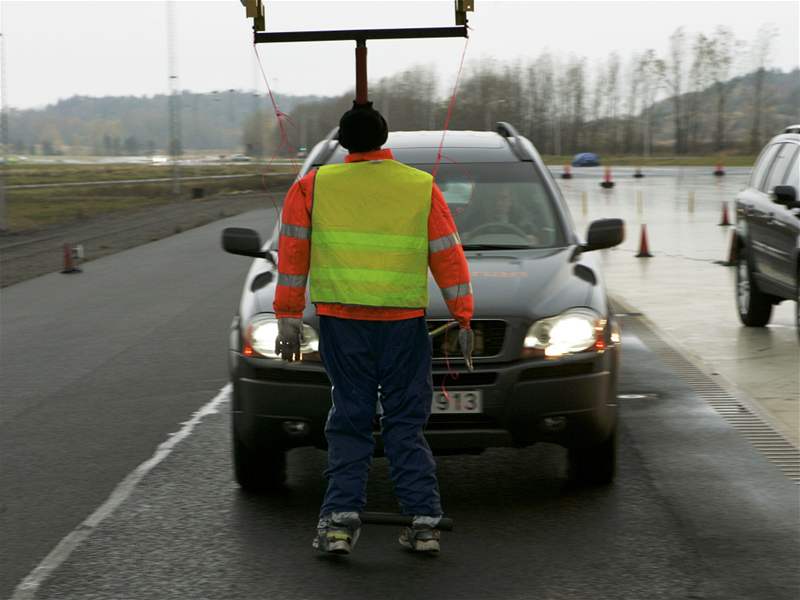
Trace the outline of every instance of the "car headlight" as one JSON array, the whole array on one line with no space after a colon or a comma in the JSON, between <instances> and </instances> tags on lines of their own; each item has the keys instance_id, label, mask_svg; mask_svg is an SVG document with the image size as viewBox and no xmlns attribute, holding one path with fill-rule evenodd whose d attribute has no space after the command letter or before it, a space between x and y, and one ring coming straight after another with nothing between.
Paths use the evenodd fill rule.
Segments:
<instances>
[{"instance_id":1,"label":"car headlight","mask_svg":"<svg viewBox=\"0 0 800 600\"><path fill-rule=\"evenodd\" d=\"M594 311L587 308L574 308L554 317L539 320L530 327L526 335L523 346L523 356L531 357L536 356L555 358L569 354L594 349L600 351L605 349L604 333L607 322Z\"/></svg>"},{"instance_id":2,"label":"car headlight","mask_svg":"<svg viewBox=\"0 0 800 600\"><path fill-rule=\"evenodd\" d=\"M278 335L278 321L273 315L256 315L251 319L246 328L244 334L243 355L248 356L263 357L277 359L279 355L275 353L276 340ZM310 325L303 323L303 339L301 345L301 354L305 360L319 360L319 339L315 330Z\"/></svg>"}]
</instances>

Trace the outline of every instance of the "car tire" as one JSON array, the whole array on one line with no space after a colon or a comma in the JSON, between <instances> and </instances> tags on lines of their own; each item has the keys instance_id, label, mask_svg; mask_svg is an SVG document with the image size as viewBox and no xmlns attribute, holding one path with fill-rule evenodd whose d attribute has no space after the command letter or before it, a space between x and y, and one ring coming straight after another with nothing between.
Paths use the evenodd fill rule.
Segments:
<instances>
[{"instance_id":1,"label":"car tire","mask_svg":"<svg viewBox=\"0 0 800 600\"><path fill-rule=\"evenodd\" d=\"M800 342L800 270L799 268L796 277L795 307L796 332L798 337L798 341Z\"/></svg>"},{"instance_id":2,"label":"car tire","mask_svg":"<svg viewBox=\"0 0 800 600\"><path fill-rule=\"evenodd\" d=\"M616 474L617 442L616 428L603 442L589 447L573 448L568 448L568 476L571 483L581 485L606 485L612 483Z\"/></svg>"},{"instance_id":3,"label":"car tire","mask_svg":"<svg viewBox=\"0 0 800 600\"><path fill-rule=\"evenodd\" d=\"M233 432L233 460L235 480L244 491L258 493L278 490L284 487L286 480L286 453L285 449L254 450L245 445Z\"/></svg>"},{"instance_id":4,"label":"car tire","mask_svg":"<svg viewBox=\"0 0 800 600\"><path fill-rule=\"evenodd\" d=\"M751 264L744 246L739 249L736 259L736 266L735 287L737 310L741 322L747 327L764 327L770 322L773 304L772 298L759 290L756 283Z\"/></svg>"}]
</instances>

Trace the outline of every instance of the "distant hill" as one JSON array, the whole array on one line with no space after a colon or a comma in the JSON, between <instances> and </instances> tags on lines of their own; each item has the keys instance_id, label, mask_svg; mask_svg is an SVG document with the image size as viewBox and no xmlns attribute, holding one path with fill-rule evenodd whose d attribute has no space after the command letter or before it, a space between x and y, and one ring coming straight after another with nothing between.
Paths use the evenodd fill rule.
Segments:
<instances>
[{"instance_id":1,"label":"distant hill","mask_svg":"<svg viewBox=\"0 0 800 600\"><path fill-rule=\"evenodd\" d=\"M168 95L149 97L73 97L37 110L10 110L9 117L10 151L17 154L52 153L119 155L167 153L169 130ZM269 155L279 143L270 99L248 92L231 90L204 94L185 92L179 95L183 150L243 152L246 144ZM532 138L542 152L554 152L552 114L530 114L527 102L529 92L512 71L486 68L466 76L462 85L451 128L483 130L499 119L515 123L521 132ZM448 99L431 96L433 73L417 68L373 83L370 92L375 104L386 116L392 130L438 129L444 120ZM561 153L572 153L586 149L608 153L641 152L641 117L620 115L614 119L591 120L585 113L579 122L561 122ZM353 91L336 97L277 95L279 108L293 117L288 129L292 146L310 145L329 132L352 100ZM800 123L800 69L790 72L766 71L764 87L764 116L760 144L789 124ZM753 95L755 72L724 82L727 95L725 150L748 153L753 116ZM688 128L692 130L689 151L700 154L714 152L713 139L716 123L716 98L713 86L696 93L682 95ZM652 107L653 152L670 153L675 135L672 98L665 98Z\"/></svg>"},{"instance_id":2,"label":"distant hill","mask_svg":"<svg viewBox=\"0 0 800 600\"><path fill-rule=\"evenodd\" d=\"M765 115L763 127L764 142L781 131L790 124L800 123L800 68L789 72L773 70L766 72L764 84L764 102L767 108ZM731 144L742 145L747 143L753 120L753 93L755 72L731 79L724 84L728 93L726 126L727 138ZM666 144L674 140L673 109L673 101L671 97L657 102L654 108L654 120L658 125L655 135L655 141ZM709 130L713 128L715 116L714 112L716 97L712 86L698 93L695 104L697 117L702 132L701 138L710 137ZM688 104L691 94L684 94L684 102Z\"/></svg>"},{"instance_id":3,"label":"distant hill","mask_svg":"<svg viewBox=\"0 0 800 600\"><path fill-rule=\"evenodd\" d=\"M9 135L10 151L19 154L48 153L130 154L165 153L168 146L169 130L168 95L159 95L152 97L95 97L75 96L40 109L20 110L10 109L9 114ZM235 90L204 94L184 92L179 95L183 149L188 150L224 150L241 151L243 144L243 130L246 119L259 111L271 116L272 108L270 100L262 95ZM278 95L276 99L281 110L289 114L298 104L324 100L318 96L300 96Z\"/></svg>"}]
</instances>

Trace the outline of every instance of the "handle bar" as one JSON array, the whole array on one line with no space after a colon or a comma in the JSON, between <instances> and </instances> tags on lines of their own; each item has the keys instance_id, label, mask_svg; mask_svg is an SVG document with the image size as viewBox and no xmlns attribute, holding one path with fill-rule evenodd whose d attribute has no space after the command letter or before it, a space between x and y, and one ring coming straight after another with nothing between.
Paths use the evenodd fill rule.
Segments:
<instances>
[{"instance_id":1,"label":"handle bar","mask_svg":"<svg viewBox=\"0 0 800 600\"><path fill-rule=\"evenodd\" d=\"M411 527L413 520L412 516L393 514L394 513L371 512L362 512L359 516L362 523L367 524L404 526ZM452 518L442 517L436 528L445 531L452 531L454 526L454 522Z\"/></svg>"}]
</instances>

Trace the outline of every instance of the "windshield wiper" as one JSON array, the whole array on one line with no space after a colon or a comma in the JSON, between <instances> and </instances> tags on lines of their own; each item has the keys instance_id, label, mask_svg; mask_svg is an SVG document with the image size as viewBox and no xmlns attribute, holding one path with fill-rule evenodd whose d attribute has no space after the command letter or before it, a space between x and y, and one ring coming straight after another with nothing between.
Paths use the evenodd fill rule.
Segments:
<instances>
[{"instance_id":1,"label":"windshield wiper","mask_svg":"<svg viewBox=\"0 0 800 600\"><path fill-rule=\"evenodd\" d=\"M523 249L532 249L536 247L527 245L511 245L489 244L466 244L462 246L465 251L474 250L500 250Z\"/></svg>"}]
</instances>

